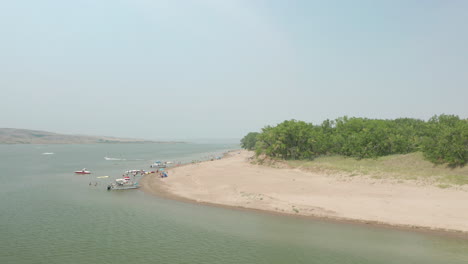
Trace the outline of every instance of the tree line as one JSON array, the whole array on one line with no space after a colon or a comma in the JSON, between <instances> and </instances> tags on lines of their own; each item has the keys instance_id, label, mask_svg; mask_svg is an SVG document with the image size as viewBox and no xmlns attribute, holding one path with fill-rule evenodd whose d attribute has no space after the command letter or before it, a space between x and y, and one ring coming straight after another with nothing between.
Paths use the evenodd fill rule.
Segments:
<instances>
[{"instance_id":1,"label":"tree line","mask_svg":"<svg viewBox=\"0 0 468 264\"><path fill-rule=\"evenodd\" d=\"M454 115L435 115L427 121L409 118L401 118L389 120L350 117L345 116L332 120L327 119L319 125L296 120L287 120L275 126L265 126L260 133L256 132L248 133L241 141L241 146L246 149L255 150L258 156L262 154L270 157L284 159L313 159L318 156L331 155L341 155L360 159L365 158L374 158L394 154L403 154L421 151L426 159L436 164L446 164L450 166L464 166L468 159L468 119L462 119Z\"/></svg>"}]
</instances>

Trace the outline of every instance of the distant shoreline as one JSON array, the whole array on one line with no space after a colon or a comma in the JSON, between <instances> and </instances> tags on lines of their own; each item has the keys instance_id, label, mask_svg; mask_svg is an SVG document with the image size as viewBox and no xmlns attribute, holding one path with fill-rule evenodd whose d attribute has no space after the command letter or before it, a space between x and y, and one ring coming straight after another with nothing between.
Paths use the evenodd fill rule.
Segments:
<instances>
[{"instance_id":1,"label":"distant shoreline","mask_svg":"<svg viewBox=\"0 0 468 264\"><path fill-rule=\"evenodd\" d=\"M75 145L82 144L82 145L89 144L187 144L190 142L176 141L140 141L130 142L132 141L122 142L116 141L114 142L87 142L83 143L69 142L57 142L37 143L21 143L17 142L13 143L6 143L0 142L0 145L52 145L59 145L63 144L64 145L68 145L66 144L72 145L77 144Z\"/></svg>"},{"instance_id":2,"label":"distant shoreline","mask_svg":"<svg viewBox=\"0 0 468 264\"><path fill-rule=\"evenodd\" d=\"M0 144L6 144L10 145L17 144L110 144L147 143L168 144L185 143L187 142L175 141L157 141L142 139L123 138L103 136L72 135L70 135L44 131L10 128L0 128Z\"/></svg>"},{"instance_id":3,"label":"distant shoreline","mask_svg":"<svg viewBox=\"0 0 468 264\"><path fill-rule=\"evenodd\" d=\"M253 154L246 151L237 151L220 160L209 161L184 165L170 169L168 178L161 179L154 174L146 175L141 181L142 190L147 193L161 197L182 201L236 209L247 210L306 218L363 225L379 226L404 230L412 230L468 238L468 220L468 205L462 203L468 199L468 191L463 191L437 188L432 186L417 186L373 181L373 183L354 177L352 182L346 182L334 176L320 175L295 169L277 169L264 166L250 164L249 157Z\"/></svg>"}]
</instances>

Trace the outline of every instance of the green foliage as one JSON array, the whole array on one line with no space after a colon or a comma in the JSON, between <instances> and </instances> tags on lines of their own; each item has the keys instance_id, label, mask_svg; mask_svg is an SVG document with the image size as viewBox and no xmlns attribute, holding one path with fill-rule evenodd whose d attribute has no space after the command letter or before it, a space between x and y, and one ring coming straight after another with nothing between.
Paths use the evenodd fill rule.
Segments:
<instances>
[{"instance_id":1,"label":"green foliage","mask_svg":"<svg viewBox=\"0 0 468 264\"><path fill-rule=\"evenodd\" d=\"M359 118L350 118L344 117L336 120L335 136L334 141L336 143L333 153L360 158L373 158L393 154L403 154L416 151L419 143L419 138L414 127L419 127L423 121L412 119L382 120Z\"/></svg>"},{"instance_id":2,"label":"green foliage","mask_svg":"<svg viewBox=\"0 0 468 264\"><path fill-rule=\"evenodd\" d=\"M301 121L293 120L285 121L273 127L267 126L254 136L249 134L241 141L244 148L255 149L257 155L264 154L270 157L290 160L305 159L313 159L319 156L336 154L358 158L375 158L395 154L405 154L421 150L426 158L435 163L446 163L451 166L461 166L467 163L468 156L467 151L468 147L468 123L466 119L462 120L455 116L442 115L433 117L427 123L421 120L408 118L401 118L393 120L386 120L359 118L345 116L334 120L326 120L320 125L315 125ZM255 139L250 141L250 137Z\"/></svg>"},{"instance_id":3,"label":"green foliage","mask_svg":"<svg viewBox=\"0 0 468 264\"><path fill-rule=\"evenodd\" d=\"M265 154L271 157L276 157L284 159L308 159L312 157L314 152L314 141L315 143L314 128L312 125L302 121L290 120L277 125L276 127L270 127L268 126L263 129L261 134L257 138L259 143L256 145L257 154Z\"/></svg>"},{"instance_id":4,"label":"green foliage","mask_svg":"<svg viewBox=\"0 0 468 264\"><path fill-rule=\"evenodd\" d=\"M450 115L442 115L438 116L435 116L428 121L428 132L422 142L422 150L425 158L436 164L442 164L447 163L448 165L453 167L458 166L463 166L467 163L468 157L468 119L463 120L456 116Z\"/></svg>"},{"instance_id":5,"label":"green foliage","mask_svg":"<svg viewBox=\"0 0 468 264\"><path fill-rule=\"evenodd\" d=\"M260 134L257 132L251 132L249 133L241 139L241 147L248 150L253 150L255 146L257 141L257 136Z\"/></svg>"}]
</instances>

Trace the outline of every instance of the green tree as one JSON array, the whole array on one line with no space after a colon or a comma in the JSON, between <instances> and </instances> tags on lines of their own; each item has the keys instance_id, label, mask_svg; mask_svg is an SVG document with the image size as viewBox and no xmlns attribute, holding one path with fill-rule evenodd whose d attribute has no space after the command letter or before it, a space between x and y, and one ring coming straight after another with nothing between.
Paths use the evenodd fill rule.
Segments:
<instances>
[{"instance_id":1,"label":"green tree","mask_svg":"<svg viewBox=\"0 0 468 264\"><path fill-rule=\"evenodd\" d=\"M242 143L250 147L254 145L257 155L264 154L270 157L285 159L312 159L321 155L331 155L336 154L359 158L374 158L394 154L404 154L421 150L426 158L434 163L446 163L452 166L462 166L467 163L468 155L468 119L461 119L457 116L449 115L434 116L427 122L418 119L402 118L391 120L372 119L343 116L332 121L327 119L319 127L303 121L287 120L273 127L267 125L255 138L257 143L249 145L247 139Z\"/></svg>"},{"instance_id":2,"label":"green tree","mask_svg":"<svg viewBox=\"0 0 468 264\"><path fill-rule=\"evenodd\" d=\"M251 132L249 133L241 139L241 147L248 150L253 150L255 147L257 140L257 136L260 134L257 132Z\"/></svg>"},{"instance_id":3,"label":"green tree","mask_svg":"<svg viewBox=\"0 0 468 264\"><path fill-rule=\"evenodd\" d=\"M435 116L430 119L428 123L428 133L424 138L422 144L422 150L425 157L430 161L437 164L442 164L446 163L450 166L464 166L468 160L468 119L461 120L458 116L450 115L442 115L438 116Z\"/></svg>"},{"instance_id":4,"label":"green tree","mask_svg":"<svg viewBox=\"0 0 468 264\"><path fill-rule=\"evenodd\" d=\"M314 136L314 128L312 124L303 121L289 120L281 123L274 127L266 126L262 131L258 138L258 144L256 148L258 154L264 154L271 157L276 157L284 159L309 159L314 157L314 150L313 145L316 140Z\"/></svg>"}]
</instances>

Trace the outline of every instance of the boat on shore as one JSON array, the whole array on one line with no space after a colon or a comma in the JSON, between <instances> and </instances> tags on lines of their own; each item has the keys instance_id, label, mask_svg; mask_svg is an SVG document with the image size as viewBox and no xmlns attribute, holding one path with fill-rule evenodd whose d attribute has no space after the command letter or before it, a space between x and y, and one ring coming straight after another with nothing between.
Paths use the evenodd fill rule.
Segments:
<instances>
[{"instance_id":1,"label":"boat on shore","mask_svg":"<svg viewBox=\"0 0 468 264\"><path fill-rule=\"evenodd\" d=\"M91 172L87 170L85 169L87 168L83 168L83 169L79 171L76 171L73 173L78 174L91 174Z\"/></svg>"},{"instance_id":2,"label":"boat on shore","mask_svg":"<svg viewBox=\"0 0 468 264\"><path fill-rule=\"evenodd\" d=\"M169 161L166 162L156 161L151 165L150 164L150 168L165 168L171 164L173 163Z\"/></svg>"},{"instance_id":3,"label":"boat on shore","mask_svg":"<svg viewBox=\"0 0 468 264\"><path fill-rule=\"evenodd\" d=\"M130 177L126 176L127 177L117 179L113 182L111 183L107 186L107 190L120 190L135 189L139 188L138 182L130 180Z\"/></svg>"}]
</instances>

